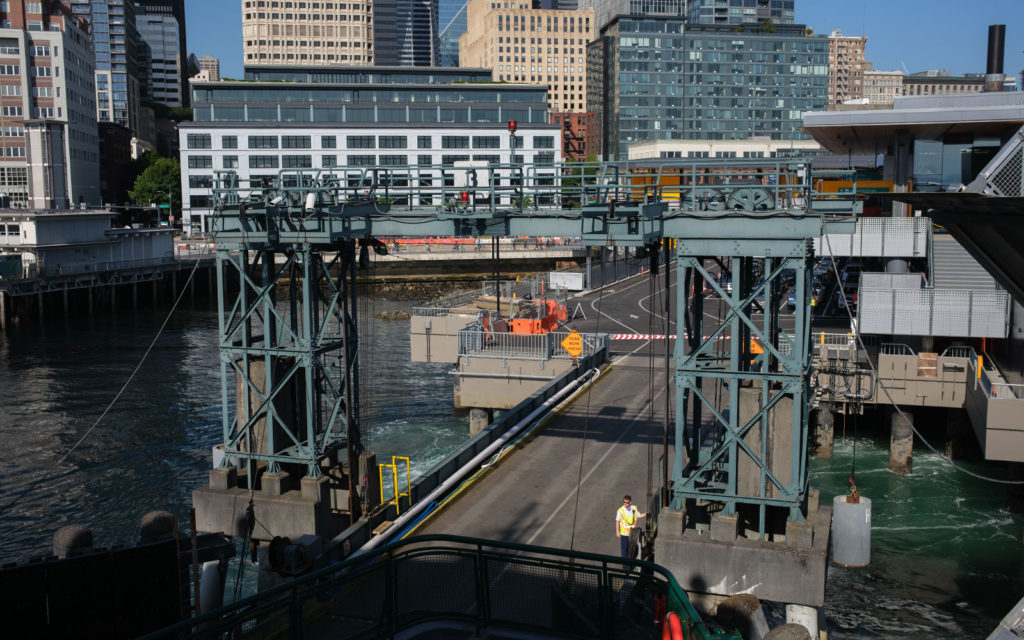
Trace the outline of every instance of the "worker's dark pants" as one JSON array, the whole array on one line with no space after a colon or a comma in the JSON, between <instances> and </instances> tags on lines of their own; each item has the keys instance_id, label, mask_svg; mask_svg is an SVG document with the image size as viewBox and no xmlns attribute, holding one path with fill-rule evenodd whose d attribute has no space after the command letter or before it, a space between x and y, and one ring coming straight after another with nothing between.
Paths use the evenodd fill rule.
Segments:
<instances>
[{"instance_id":1,"label":"worker's dark pants","mask_svg":"<svg viewBox=\"0 0 1024 640\"><path fill-rule=\"evenodd\" d=\"M628 557L628 553L630 540L630 535L620 535L621 557L625 558Z\"/></svg>"}]
</instances>

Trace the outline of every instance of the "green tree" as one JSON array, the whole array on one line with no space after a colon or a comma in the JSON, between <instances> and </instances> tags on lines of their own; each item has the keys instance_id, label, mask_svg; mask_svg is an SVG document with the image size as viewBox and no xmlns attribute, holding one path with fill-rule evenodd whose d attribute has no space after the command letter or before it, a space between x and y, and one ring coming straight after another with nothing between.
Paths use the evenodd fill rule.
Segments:
<instances>
[{"instance_id":1,"label":"green tree","mask_svg":"<svg viewBox=\"0 0 1024 640\"><path fill-rule=\"evenodd\" d=\"M179 161L175 159L157 157L141 173L135 181L134 185L129 194L133 203L146 205L150 203L165 204L169 202L168 193L171 197L172 211L178 219L181 209L181 174Z\"/></svg>"},{"instance_id":2,"label":"green tree","mask_svg":"<svg viewBox=\"0 0 1024 640\"><path fill-rule=\"evenodd\" d=\"M562 198L563 208L577 209L582 206L582 193L585 186L596 184L597 160L595 154L588 154L584 163L569 158L563 165L563 176L561 181L562 189Z\"/></svg>"}]
</instances>

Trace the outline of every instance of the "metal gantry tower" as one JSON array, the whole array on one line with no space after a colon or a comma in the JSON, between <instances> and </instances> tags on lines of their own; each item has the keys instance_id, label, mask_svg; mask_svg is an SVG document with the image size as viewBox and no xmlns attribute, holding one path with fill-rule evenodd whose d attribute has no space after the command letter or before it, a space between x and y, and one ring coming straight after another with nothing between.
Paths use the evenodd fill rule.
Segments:
<instances>
[{"instance_id":1,"label":"metal gantry tower","mask_svg":"<svg viewBox=\"0 0 1024 640\"><path fill-rule=\"evenodd\" d=\"M621 245L654 249L664 240L674 240L678 282L677 309L687 335L675 345L676 447L669 487L663 487L666 506L683 509L689 501L713 502L729 515L749 504L756 508L763 536L768 507L788 509L789 519L800 519L807 481L807 407L809 376L810 239L829 231L851 230L859 206L856 193L821 195L809 167L798 163L749 160L725 162L581 163L471 167L380 167L311 171L282 171L274 180L244 187L233 172L219 172L214 191L219 272L224 455L245 461L250 474L288 467L314 477L335 463L347 467L351 515L358 514L360 435L355 281L358 264L384 245L375 239L384 236L573 236L590 246ZM797 299L792 331L781 329L778 310L783 278L793 280ZM722 299L721 322L706 322L705 287ZM228 294L227 275L238 282L237 294Z\"/></svg>"}]
</instances>

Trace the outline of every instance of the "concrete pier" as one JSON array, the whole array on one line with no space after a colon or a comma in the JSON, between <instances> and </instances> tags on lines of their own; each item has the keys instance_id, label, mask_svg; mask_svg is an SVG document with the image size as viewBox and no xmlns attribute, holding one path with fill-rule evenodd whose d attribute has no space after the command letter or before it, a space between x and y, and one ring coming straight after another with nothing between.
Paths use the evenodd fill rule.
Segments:
<instances>
[{"instance_id":1,"label":"concrete pier","mask_svg":"<svg viewBox=\"0 0 1024 640\"><path fill-rule=\"evenodd\" d=\"M912 428L913 422L913 413L908 409L903 408L901 413L895 410L891 410L890 419L891 426L890 449L890 461L889 466L890 470L906 476L912 472L912 463L914 436Z\"/></svg>"},{"instance_id":2,"label":"concrete pier","mask_svg":"<svg viewBox=\"0 0 1024 640\"><path fill-rule=\"evenodd\" d=\"M815 422L814 440L815 444L814 453L817 457L827 458L831 458L833 454L834 434L834 414L830 408L823 406L816 410L813 414Z\"/></svg>"},{"instance_id":3,"label":"concrete pier","mask_svg":"<svg viewBox=\"0 0 1024 640\"><path fill-rule=\"evenodd\" d=\"M967 413L961 410L953 410L945 411L946 423L946 436L945 455L951 459L962 459L972 446L974 437Z\"/></svg>"},{"instance_id":4,"label":"concrete pier","mask_svg":"<svg viewBox=\"0 0 1024 640\"><path fill-rule=\"evenodd\" d=\"M470 421L470 436L476 435L485 429L493 420L494 413L493 409L485 408L471 408L469 413Z\"/></svg>"}]
</instances>

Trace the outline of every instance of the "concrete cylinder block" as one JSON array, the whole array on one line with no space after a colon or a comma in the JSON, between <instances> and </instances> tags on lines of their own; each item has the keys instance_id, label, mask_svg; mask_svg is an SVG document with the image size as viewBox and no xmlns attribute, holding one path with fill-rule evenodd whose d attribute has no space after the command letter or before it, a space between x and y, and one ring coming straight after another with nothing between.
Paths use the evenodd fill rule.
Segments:
<instances>
[{"instance_id":1,"label":"concrete cylinder block","mask_svg":"<svg viewBox=\"0 0 1024 640\"><path fill-rule=\"evenodd\" d=\"M141 521L140 530L140 541L143 543L149 543L172 538L174 532L176 516L170 512L162 510L155 510L144 515Z\"/></svg>"},{"instance_id":2,"label":"concrete cylinder block","mask_svg":"<svg viewBox=\"0 0 1024 640\"><path fill-rule=\"evenodd\" d=\"M70 524L59 529L54 533L53 544L53 554L62 559L84 554L92 550L93 546L93 535L91 529L83 525L77 524Z\"/></svg>"},{"instance_id":3,"label":"concrete cylinder block","mask_svg":"<svg viewBox=\"0 0 1024 640\"><path fill-rule=\"evenodd\" d=\"M764 640L812 640L811 636L803 625L790 623L786 623L771 630L764 638Z\"/></svg>"},{"instance_id":4,"label":"concrete cylinder block","mask_svg":"<svg viewBox=\"0 0 1024 640\"><path fill-rule=\"evenodd\" d=\"M764 611L758 598L751 594L738 594L727 598L718 605L717 612L715 616L719 623L728 628L734 628L739 632L744 640L763 640L769 631Z\"/></svg>"},{"instance_id":5,"label":"concrete cylinder block","mask_svg":"<svg viewBox=\"0 0 1024 640\"><path fill-rule=\"evenodd\" d=\"M814 639L818 638L818 610L814 607L796 604L786 604L786 625L793 624L804 627L808 633L808 637Z\"/></svg>"},{"instance_id":6,"label":"concrete cylinder block","mask_svg":"<svg viewBox=\"0 0 1024 640\"><path fill-rule=\"evenodd\" d=\"M847 501L846 495L835 496L833 503L832 536L832 560L835 564L847 567L866 567L870 562L871 519L871 500L862 496L855 503Z\"/></svg>"}]
</instances>

